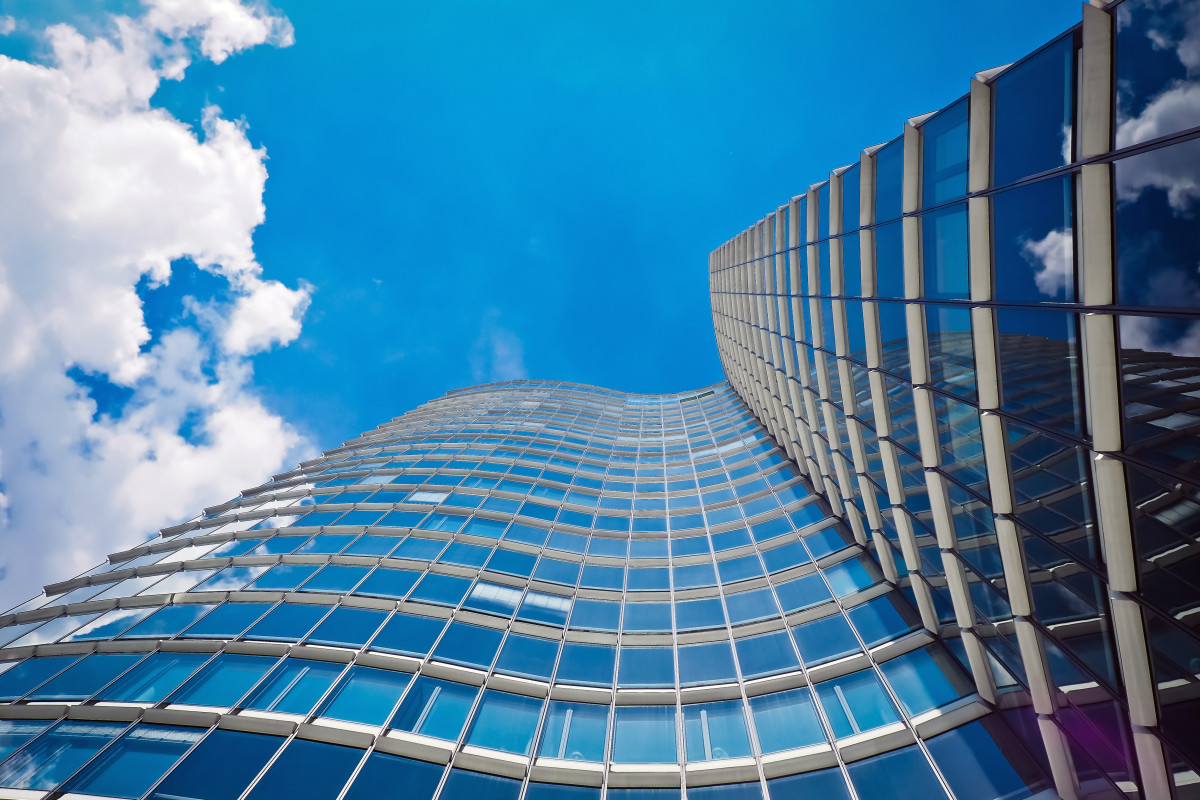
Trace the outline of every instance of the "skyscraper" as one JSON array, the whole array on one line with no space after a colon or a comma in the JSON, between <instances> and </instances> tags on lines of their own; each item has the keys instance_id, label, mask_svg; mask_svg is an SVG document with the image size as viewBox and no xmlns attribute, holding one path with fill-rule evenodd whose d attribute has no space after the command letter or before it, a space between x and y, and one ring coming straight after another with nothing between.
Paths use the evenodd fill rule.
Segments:
<instances>
[{"instance_id":1,"label":"skyscraper","mask_svg":"<svg viewBox=\"0 0 1200 800\"><path fill-rule=\"evenodd\" d=\"M0 799L62 796L218 800L285 798L689 798L1193 798L1198 793L1196 551L1200 408L1200 255L1194 212L1200 197L1200 92L1195 79L1200 10L1194 1L1128 0L1105 9L1085 6L1083 24L1014 65L977 75L966 98L908 123L899 139L870 149L714 252L709 263L714 327L728 384L654 397L553 382L498 383L449 393L154 538L0 616Z\"/></svg>"}]
</instances>

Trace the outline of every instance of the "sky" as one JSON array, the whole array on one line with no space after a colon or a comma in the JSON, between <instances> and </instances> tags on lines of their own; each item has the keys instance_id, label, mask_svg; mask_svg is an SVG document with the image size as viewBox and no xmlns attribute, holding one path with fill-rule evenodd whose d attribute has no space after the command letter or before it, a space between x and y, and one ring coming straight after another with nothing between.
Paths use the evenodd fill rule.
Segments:
<instances>
[{"instance_id":1,"label":"sky","mask_svg":"<svg viewBox=\"0 0 1200 800\"><path fill-rule=\"evenodd\" d=\"M638 392L682 391L721 380L707 297L707 256L716 246L871 146L899 136L904 119L939 108L966 93L972 73L1013 61L1079 22L1080 5L1062 0L992 3L975 0L784 2L465 0L241 3L237 0L0 0L0 318L0 611L148 536L453 388L497 379L561 379Z\"/></svg>"}]
</instances>

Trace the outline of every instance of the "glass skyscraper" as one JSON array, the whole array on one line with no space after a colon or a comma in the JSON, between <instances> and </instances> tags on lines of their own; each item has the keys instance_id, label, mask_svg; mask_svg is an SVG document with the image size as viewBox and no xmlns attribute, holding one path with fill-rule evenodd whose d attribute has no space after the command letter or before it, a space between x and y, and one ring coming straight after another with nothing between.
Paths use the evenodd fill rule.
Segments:
<instances>
[{"instance_id":1,"label":"glass skyscraper","mask_svg":"<svg viewBox=\"0 0 1200 800\"><path fill-rule=\"evenodd\" d=\"M1200 797L1200 569L1200 223L1200 7L1195 0L1130 0L1085 6L1082 24L1016 64L976 75L965 98L907 123L899 139L870 149L712 253L710 268L714 330L727 384L654 397L553 382L498 383L449 393L148 541L0 616L0 798L110 797L167 800L320 800L492 798L978 800Z\"/></svg>"}]
</instances>

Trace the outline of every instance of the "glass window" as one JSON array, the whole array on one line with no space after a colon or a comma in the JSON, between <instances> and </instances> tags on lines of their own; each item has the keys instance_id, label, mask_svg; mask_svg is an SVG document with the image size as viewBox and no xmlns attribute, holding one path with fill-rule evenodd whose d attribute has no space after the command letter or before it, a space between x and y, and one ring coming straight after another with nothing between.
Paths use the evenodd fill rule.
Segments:
<instances>
[{"instance_id":1,"label":"glass window","mask_svg":"<svg viewBox=\"0 0 1200 800\"><path fill-rule=\"evenodd\" d=\"M248 588L256 590L264 590L289 591L294 590L314 574L319 567L315 565L290 565L282 564L274 567L255 580Z\"/></svg>"},{"instance_id":2,"label":"glass window","mask_svg":"<svg viewBox=\"0 0 1200 800\"><path fill-rule=\"evenodd\" d=\"M258 782L246 800L324 800L337 797L362 757L364 751L354 748L294 738Z\"/></svg>"},{"instance_id":3,"label":"glass window","mask_svg":"<svg viewBox=\"0 0 1200 800\"><path fill-rule=\"evenodd\" d=\"M873 670L868 669L817 684L815 688L835 736L841 738L877 728L899 720L899 716L885 692L881 683Z\"/></svg>"},{"instance_id":4,"label":"glass window","mask_svg":"<svg viewBox=\"0 0 1200 800\"><path fill-rule=\"evenodd\" d=\"M219 606L187 629L182 635L191 638L218 638L229 639L236 638L272 606L268 603L244 603L228 602Z\"/></svg>"},{"instance_id":5,"label":"glass window","mask_svg":"<svg viewBox=\"0 0 1200 800\"><path fill-rule=\"evenodd\" d=\"M283 738L217 729L209 734L163 781L150 796L149 800L236 800L284 741Z\"/></svg>"},{"instance_id":6,"label":"glass window","mask_svg":"<svg viewBox=\"0 0 1200 800\"><path fill-rule=\"evenodd\" d=\"M615 710L615 718L611 761L618 763L675 763L677 759L675 720L675 708L671 706L618 706Z\"/></svg>"},{"instance_id":7,"label":"glass window","mask_svg":"<svg viewBox=\"0 0 1200 800\"><path fill-rule=\"evenodd\" d=\"M438 637L446 625L446 619L395 613L371 643L371 649L394 653L423 656L429 653Z\"/></svg>"},{"instance_id":8,"label":"glass window","mask_svg":"<svg viewBox=\"0 0 1200 800\"><path fill-rule=\"evenodd\" d=\"M621 604L612 601L598 600L591 600L580 598L575 601L573 612L570 619L570 627L576 629L586 629L616 631L620 620Z\"/></svg>"},{"instance_id":9,"label":"glass window","mask_svg":"<svg viewBox=\"0 0 1200 800\"><path fill-rule=\"evenodd\" d=\"M412 678L411 674L356 665L351 667L339 685L322 705L319 714L330 718L373 725L382 725L388 718Z\"/></svg>"},{"instance_id":10,"label":"glass window","mask_svg":"<svg viewBox=\"0 0 1200 800\"><path fill-rule=\"evenodd\" d=\"M1013 740L1013 736L993 720L980 720L952 730L928 741L927 745L934 760L956 796L992 800L1030 796L1053 787L1020 743Z\"/></svg>"},{"instance_id":11,"label":"glass window","mask_svg":"<svg viewBox=\"0 0 1200 800\"><path fill-rule=\"evenodd\" d=\"M650 687L671 686L675 684L673 649L658 647L621 647L618 683L620 687Z\"/></svg>"},{"instance_id":12,"label":"glass window","mask_svg":"<svg viewBox=\"0 0 1200 800\"><path fill-rule=\"evenodd\" d=\"M427 573L412 591L409 599L444 605L457 606L466 595L471 585L471 580L459 577L434 573Z\"/></svg>"},{"instance_id":13,"label":"glass window","mask_svg":"<svg viewBox=\"0 0 1200 800\"><path fill-rule=\"evenodd\" d=\"M33 740L20 751L0 764L0 786L11 788L44 791L54 789L110 742L122 733L127 726L123 723L78 722L68 720L59 723L40 737Z\"/></svg>"},{"instance_id":14,"label":"glass window","mask_svg":"<svg viewBox=\"0 0 1200 800\"><path fill-rule=\"evenodd\" d=\"M751 755L751 751L742 703L735 699L731 701L683 706L685 747L688 761L700 761L742 757Z\"/></svg>"},{"instance_id":15,"label":"glass window","mask_svg":"<svg viewBox=\"0 0 1200 800\"><path fill-rule=\"evenodd\" d=\"M847 772L856 791L860 797L884 797L899 800L944 800L947 796L929 764L915 745L906 748L886 753L847 765Z\"/></svg>"},{"instance_id":16,"label":"glass window","mask_svg":"<svg viewBox=\"0 0 1200 800\"><path fill-rule=\"evenodd\" d=\"M357 648L363 646L379 628L388 616L387 612L340 606L329 613L308 638L310 643Z\"/></svg>"},{"instance_id":17,"label":"glass window","mask_svg":"<svg viewBox=\"0 0 1200 800\"><path fill-rule=\"evenodd\" d=\"M442 766L374 751L369 755L346 795L344 800L376 800L394 793L397 787L404 786L405 800L431 800L444 770Z\"/></svg>"},{"instance_id":18,"label":"glass window","mask_svg":"<svg viewBox=\"0 0 1200 800\"><path fill-rule=\"evenodd\" d=\"M669 602L658 603L636 602L627 602L624 607L623 630L628 631L649 632L666 632L672 630L672 608Z\"/></svg>"},{"instance_id":19,"label":"glass window","mask_svg":"<svg viewBox=\"0 0 1200 800\"><path fill-rule=\"evenodd\" d=\"M548 682L558 654L559 641L510 633L505 642L496 666L498 672L522 676Z\"/></svg>"},{"instance_id":20,"label":"glass window","mask_svg":"<svg viewBox=\"0 0 1200 800\"><path fill-rule=\"evenodd\" d=\"M675 606L676 630L699 629L724 626L725 622L725 614L719 598L704 598L690 601L676 601Z\"/></svg>"},{"instance_id":21,"label":"glass window","mask_svg":"<svg viewBox=\"0 0 1200 800\"><path fill-rule=\"evenodd\" d=\"M246 634L246 638L273 641L300 641L329 611L329 607L322 605L308 605L296 603L282 603L253 625Z\"/></svg>"},{"instance_id":22,"label":"glass window","mask_svg":"<svg viewBox=\"0 0 1200 800\"><path fill-rule=\"evenodd\" d=\"M884 222L899 218L902 213L903 147L903 138L898 138L882 148L875 153L876 185L876 205L875 212L876 222Z\"/></svg>"},{"instance_id":23,"label":"glass window","mask_svg":"<svg viewBox=\"0 0 1200 800\"><path fill-rule=\"evenodd\" d=\"M772 800L787 800L791 798L812 797L827 800L851 800L842 771L838 767L826 769L779 778L768 781L769 792Z\"/></svg>"},{"instance_id":24,"label":"glass window","mask_svg":"<svg viewBox=\"0 0 1200 800\"><path fill-rule=\"evenodd\" d=\"M854 653L861 652L861 647L845 617L840 613L803 623L791 630L805 664L810 667Z\"/></svg>"},{"instance_id":25,"label":"glass window","mask_svg":"<svg viewBox=\"0 0 1200 800\"><path fill-rule=\"evenodd\" d=\"M783 692L750 698L751 711L760 746L763 753L771 753L826 742L827 737L818 718L810 689L806 687Z\"/></svg>"},{"instance_id":26,"label":"glass window","mask_svg":"<svg viewBox=\"0 0 1200 800\"><path fill-rule=\"evenodd\" d=\"M906 304L895 302L881 302L876 304L878 320L880 328L881 358L881 368L904 378L910 377L910 359L908 347Z\"/></svg>"},{"instance_id":27,"label":"glass window","mask_svg":"<svg viewBox=\"0 0 1200 800\"><path fill-rule=\"evenodd\" d=\"M50 656L52 657L30 658L0 674L0 701L11 701L16 700L69 666L79 657L75 656Z\"/></svg>"},{"instance_id":28,"label":"glass window","mask_svg":"<svg viewBox=\"0 0 1200 800\"><path fill-rule=\"evenodd\" d=\"M993 185L1003 186L1021 179L1071 162L1073 145L1074 75L1075 48L1074 35L1067 35L1023 63L1002 73L992 84L994 101L993 122Z\"/></svg>"},{"instance_id":29,"label":"glass window","mask_svg":"<svg viewBox=\"0 0 1200 800\"><path fill-rule=\"evenodd\" d=\"M555 679L559 683L586 685L611 686L615 662L616 648L611 646L581 643L568 641L564 643Z\"/></svg>"},{"instance_id":30,"label":"glass window","mask_svg":"<svg viewBox=\"0 0 1200 800\"><path fill-rule=\"evenodd\" d=\"M373 572L357 589L355 593L364 595L382 597L393 599L403 599L414 584L420 573L413 571L380 567Z\"/></svg>"},{"instance_id":31,"label":"glass window","mask_svg":"<svg viewBox=\"0 0 1200 800\"><path fill-rule=\"evenodd\" d=\"M65 792L123 798L135 800L145 794L204 734L204 729L173 726L139 724L129 731L101 755L93 760L64 787Z\"/></svg>"},{"instance_id":32,"label":"glass window","mask_svg":"<svg viewBox=\"0 0 1200 800\"><path fill-rule=\"evenodd\" d=\"M102 692L97 699L116 702L158 703L182 683L210 658L209 654L197 653L178 653L158 652L150 655Z\"/></svg>"},{"instance_id":33,"label":"glass window","mask_svg":"<svg viewBox=\"0 0 1200 800\"><path fill-rule=\"evenodd\" d=\"M169 698L172 703L226 707L233 707L276 663L276 658L224 653L217 656Z\"/></svg>"},{"instance_id":34,"label":"glass window","mask_svg":"<svg viewBox=\"0 0 1200 800\"><path fill-rule=\"evenodd\" d=\"M860 194L860 166L856 164L842 174L842 197L843 213L842 234L855 231L859 228Z\"/></svg>"},{"instance_id":35,"label":"glass window","mask_svg":"<svg viewBox=\"0 0 1200 800\"><path fill-rule=\"evenodd\" d=\"M997 310L998 348L1002 386L1002 408L1027 420L1080 436L1084 430L1084 408L1081 384L1081 369L1076 314L1046 310L1001 308Z\"/></svg>"},{"instance_id":36,"label":"glass window","mask_svg":"<svg viewBox=\"0 0 1200 800\"><path fill-rule=\"evenodd\" d=\"M973 690L953 660L938 646L931 646L911 652L881 664L881 670L909 715L916 715L952 702Z\"/></svg>"},{"instance_id":37,"label":"glass window","mask_svg":"<svg viewBox=\"0 0 1200 800\"><path fill-rule=\"evenodd\" d=\"M775 616L779 613L769 587L726 595L726 606L730 622L734 625Z\"/></svg>"},{"instance_id":38,"label":"glass window","mask_svg":"<svg viewBox=\"0 0 1200 800\"><path fill-rule=\"evenodd\" d=\"M491 800L517 800L521 786L521 781L503 777L453 768L447 778L446 783L439 795L439 800L477 800L482 797Z\"/></svg>"},{"instance_id":39,"label":"glass window","mask_svg":"<svg viewBox=\"0 0 1200 800\"><path fill-rule=\"evenodd\" d=\"M393 728L452 741L457 740L478 692L478 688L422 676L416 680L389 724Z\"/></svg>"},{"instance_id":40,"label":"glass window","mask_svg":"<svg viewBox=\"0 0 1200 800\"><path fill-rule=\"evenodd\" d=\"M518 619L560 626L565 626L573 602L570 597L529 590L526 594L517 613Z\"/></svg>"},{"instance_id":41,"label":"glass window","mask_svg":"<svg viewBox=\"0 0 1200 800\"><path fill-rule=\"evenodd\" d=\"M154 611L153 607L147 608L122 608L114 609L108 612L72 633L62 638L63 641L95 640L113 638L118 636Z\"/></svg>"},{"instance_id":42,"label":"glass window","mask_svg":"<svg viewBox=\"0 0 1200 800\"><path fill-rule=\"evenodd\" d=\"M124 634L124 637L135 638L169 638L177 634L216 606L214 604L182 604L163 607Z\"/></svg>"},{"instance_id":43,"label":"glass window","mask_svg":"<svg viewBox=\"0 0 1200 800\"><path fill-rule=\"evenodd\" d=\"M1071 302L1075 300L1074 193L1073 176L1069 175L1037 182L996 194L993 198L995 277L995 298L1002 302L1036 303L1045 302Z\"/></svg>"},{"instance_id":44,"label":"glass window","mask_svg":"<svg viewBox=\"0 0 1200 800\"><path fill-rule=\"evenodd\" d=\"M853 558L828 567L823 570L825 577L835 594L839 597L843 597L871 586L880 580L882 576L870 562L862 558Z\"/></svg>"},{"instance_id":45,"label":"glass window","mask_svg":"<svg viewBox=\"0 0 1200 800\"><path fill-rule=\"evenodd\" d=\"M964 99L957 102L928 120L922 125L923 139L923 207L927 208L964 196L967 191L968 151L968 102Z\"/></svg>"},{"instance_id":46,"label":"glass window","mask_svg":"<svg viewBox=\"0 0 1200 800\"><path fill-rule=\"evenodd\" d=\"M785 630L752 637L734 639L742 674L745 680L799 669L799 664L792 643Z\"/></svg>"},{"instance_id":47,"label":"glass window","mask_svg":"<svg viewBox=\"0 0 1200 800\"><path fill-rule=\"evenodd\" d=\"M546 783L530 782L524 796L524 800L600 800L601 792L599 787L579 786L570 786Z\"/></svg>"},{"instance_id":48,"label":"glass window","mask_svg":"<svg viewBox=\"0 0 1200 800\"><path fill-rule=\"evenodd\" d=\"M923 297L930 299L968 299L970 294L970 283L968 253L968 226L966 205L961 203L924 214L922 218L922 257L924 274Z\"/></svg>"},{"instance_id":49,"label":"glass window","mask_svg":"<svg viewBox=\"0 0 1200 800\"><path fill-rule=\"evenodd\" d=\"M1196 98L1196 88L1200 80L1195 67L1194 42L1195 6L1188 0L1128 0L1116 11L1115 83L1117 87L1117 109L1116 148L1125 147L1200 125L1200 103Z\"/></svg>"},{"instance_id":50,"label":"glass window","mask_svg":"<svg viewBox=\"0 0 1200 800\"><path fill-rule=\"evenodd\" d=\"M552 701L549 707L538 752L539 756L544 757L595 762L603 761L609 708L605 706L590 704Z\"/></svg>"},{"instance_id":51,"label":"glass window","mask_svg":"<svg viewBox=\"0 0 1200 800\"><path fill-rule=\"evenodd\" d=\"M785 613L792 613L831 600L832 596L820 576L816 574L811 574L793 580L778 584L774 588L780 603Z\"/></svg>"},{"instance_id":52,"label":"glass window","mask_svg":"<svg viewBox=\"0 0 1200 800\"><path fill-rule=\"evenodd\" d=\"M527 756L530 752L542 705L540 699L491 690L485 692L467 737L466 743Z\"/></svg>"},{"instance_id":53,"label":"glass window","mask_svg":"<svg viewBox=\"0 0 1200 800\"><path fill-rule=\"evenodd\" d=\"M926 305L927 342L931 385L972 401L976 398L976 385L970 310L964 306L948 306Z\"/></svg>"},{"instance_id":54,"label":"glass window","mask_svg":"<svg viewBox=\"0 0 1200 800\"><path fill-rule=\"evenodd\" d=\"M678 648L679 676L681 686L731 682L736 682L736 672L730 647L727 641L682 646Z\"/></svg>"},{"instance_id":55,"label":"glass window","mask_svg":"<svg viewBox=\"0 0 1200 800\"><path fill-rule=\"evenodd\" d=\"M288 658L253 692L245 703L246 707L259 710L305 715L309 714L320 699L343 671L344 664L294 658Z\"/></svg>"},{"instance_id":56,"label":"glass window","mask_svg":"<svg viewBox=\"0 0 1200 800\"><path fill-rule=\"evenodd\" d=\"M197 586L192 590L197 592L236 591L241 589L266 571L268 566L237 566L227 567ZM300 543L302 539L288 538L289 542Z\"/></svg>"},{"instance_id":57,"label":"glass window","mask_svg":"<svg viewBox=\"0 0 1200 800\"><path fill-rule=\"evenodd\" d=\"M120 653L118 654L98 654L90 656L76 663L31 693L27 699L41 701L66 700L85 700L144 657L142 653L130 654Z\"/></svg>"},{"instance_id":58,"label":"glass window","mask_svg":"<svg viewBox=\"0 0 1200 800\"><path fill-rule=\"evenodd\" d=\"M503 636L503 631L478 626L460 622L451 622L433 654L438 659L479 667L485 669L490 665L498 650Z\"/></svg>"},{"instance_id":59,"label":"glass window","mask_svg":"<svg viewBox=\"0 0 1200 800\"><path fill-rule=\"evenodd\" d=\"M50 722L44 721L22 720L0 720L0 761L4 760L9 755L49 727Z\"/></svg>"},{"instance_id":60,"label":"glass window","mask_svg":"<svg viewBox=\"0 0 1200 800\"><path fill-rule=\"evenodd\" d=\"M848 610L847 615L868 648L886 641L897 639L917 627L919 620L910 606L895 593L890 593Z\"/></svg>"},{"instance_id":61,"label":"glass window","mask_svg":"<svg viewBox=\"0 0 1200 800\"><path fill-rule=\"evenodd\" d=\"M324 567L308 581L304 584L301 590L311 592L325 592L338 594L349 593L367 574L371 568L364 566L356 566L331 564Z\"/></svg>"}]
</instances>

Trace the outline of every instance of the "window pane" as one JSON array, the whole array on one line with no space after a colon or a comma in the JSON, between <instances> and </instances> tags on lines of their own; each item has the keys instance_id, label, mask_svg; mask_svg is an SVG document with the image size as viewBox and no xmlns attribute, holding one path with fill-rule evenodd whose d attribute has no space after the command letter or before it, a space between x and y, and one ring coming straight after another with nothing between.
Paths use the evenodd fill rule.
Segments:
<instances>
[{"instance_id":1,"label":"window pane","mask_svg":"<svg viewBox=\"0 0 1200 800\"><path fill-rule=\"evenodd\" d=\"M1115 74L1117 87L1117 124L1116 147L1124 147L1200 125L1200 103L1196 99L1197 76L1193 51L1195 6L1186 0L1127 0L1120 8L1116 25Z\"/></svg>"},{"instance_id":2,"label":"window pane","mask_svg":"<svg viewBox=\"0 0 1200 800\"><path fill-rule=\"evenodd\" d=\"M954 701L970 692L971 688L953 661L938 646L932 646L903 655L880 665L881 669L909 715L915 715Z\"/></svg>"},{"instance_id":3,"label":"window pane","mask_svg":"<svg viewBox=\"0 0 1200 800\"><path fill-rule=\"evenodd\" d=\"M323 704L320 715L348 721L374 725L383 725L413 676L406 673L360 666L352 666L340 685Z\"/></svg>"},{"instance_id":4,"label":"window pane","mask_svg":"<svg viewBox=\"0 0 1200 800\"><path fill-rule=\"evenodd\" d=\"M618 683L622 687L651 687L674 686L675 682L673 650L669 648L637 647L621 648Z\"/></svg>"},{"instance_id":5,"label":"window pane","mask_svg":"<svg viewBox=\"0 0 1200 800\"><path fill-rule=\"evenodd\" d=\"M616 651L616 647L572 642L564 642L555 682L585 685L610 686L612 682Z\"/></svg>"},{"instance_id":6,"label":"window pane","mask_svg":"<svg viewBox=\"0 0 1200 800\"><path fill-rule=\"evenodd\" d=\"M444 619L396 613L392 616L384 627L371 643L371 649L387 652L423 656L429 653L446 624Z\"/></svg>"},{"instance_id":7,"label":"window pane","mask_svg":"<svg viewBox=\"0 0 1200 800\"><path fill-rule=\"evenodd\" d=\"M302 640L330 610L328 606L320 605L308 605L296 603L284 603L277 606L264 617L252 626L246 634L246 638L273 641L286 641L293 642Z\"/></svg>"},{"instance_id":8,"label":"window pane","mask_svg":"<svg viewBox=\"0 0 1200 800\"><path fill-rule=\"evenodd\" d=\"M502 631L459 622L452 622L439 643L434 653L434 657L442 660L474 666L485 669L490 665L496 654L503 636Z\"/></svg>"},{"instance_id":9,"label":"window pane","mask_svg":"<svg viewBox=\"0 0 1200 800\"><path fill-rule=\"evenodd\" d=\"M207 653L176 653L158 652L150 655L132 670L102 692L98 699L116 702L156 703L161 701L189 677L211 657Z\"/></svg>"},{"instance_id":10,"label":"window pane","mask_svg":"<svg viewBox=\"0 0 1200 800\"><path fill-rule=\"evenodd\" d=\"M275 658L241 655L220 654L169 699L174 703L232 707L257 683L276 662Z\"/></svg>"},{"instance_id":11,"label":"window pane","mask_svg":"<svg viewBox=\"0 0 1200 800\"><path fill-rule=\"evenodd\" d=\"M266 711L307 715L342 672L344 664L292 658L284 661L282 666L274 671L251 695L245 704L249 708Z\"/></svg>"},{"instance_id":12,"label":"window pane","mask_svg":"<svg viewBox=\"0 0 1200 800\"><path fill-rule=\"evenodd\" d=\"M169 638L177 634L216 606L214 604L182 604L163 607L123 635L131 638Z\"/></svg>"},{"instance_id":13,"label":"window pane","mask_svg":"<svg viewBox=\"0 0 1200 800\"><path fill-rule=\"evenodd\" d=\"M414 684L390 723L390 727L452 741L457 740L478 692L477 688L421 676Z\"/></svg>"},{"instance_id":14,"label":"window pane","mask_svg":"<svg viewBox=\"0 0 1200 800\"><path fill-rule=\"evenodd\" d=\"M675 727L675 708L662 706L625 706L616 708L612 761L619 763L675 763L677 759Z\"/></svg>"},{"instance_id":15,"label":"window pane","mask_svg":"<svg viewBox=\"0 0 1200 800\"><path fill-rule=\"evenodd\" d=\"M801 655L807 665L812 666L853 653L862 652L859 643L845 618L840 613L834 615L807 622L793 628L793 634Z\"/></svg>"},{"instance_id":16,"label":"window pane","mask_svg":"<svg viewBox=\"0 0 1200 800\"><path fill-rule=\"evenodd\" d=\"M521 781L508 778L456 769L450 773L438 800L478 800L483 797L492 800L516 800L520 791Z\"/></svg>"},{"instance_id":17,"label":"window pane","mask_svg":"<svg viewBox=\"0 0 1200 800\"><path fill-rule=\"evenodd\" d=\"M44 701L59 700L81 700L86 699L143 658L143 654L99 654L90 656L78 662L30 694L28 699Z\"/></svg>"},{"instance_id":18,"label":"window pane","mask_svg":"<svg viewBox=\"0 0 1200 800\"><path fill-rule=\"evenodd\" d=\"M1069 175L1023 186L995 195L993 201L996 299L1002 302L1069 302L1075 300L1074 179Z\"/></svg>"},{"instance_id":19,"label":"window pane","mask_svg":"<svg viewBox=\"0 0 1200 800\"><path fill-rule=\"evenodd\" d=\"M549 680L558 652L558 641L510 633L505 642L496 666L498 672L522 676L545 681Z\"/></svg>"},{"instance_id":20,"label":"window pane","mask_svg":"<svg viewBox=\"0 0 1200 800\"><path fill-rule=\"evenodd\" d=\"M538 753L542 757L599 762L603 760L608 713L608 706L552 701L549 708Z\"/></svg>"},{"instance_id":21,"label":"window pane","mask_svg":"<svg viewBox=\"0 0 1200 800\"><path fill-rule=\"evenodd\" d=\"M997 309L998 355L1001 371L1003 408L1025 419L1075 435L1081 435L1084 430L1084 408L1081 385L1081 370L1076 315L1057 311L1025 309Z\"/></svg>"},{"instance_id":22,"label":"window pane","mask_svg":"<svg viewBox=\"0 0 1200 800\"><path fill-rule=\"evenodd\" d=\"M345 800L375 800L395 794L397 787L404 787L404 800L430 800L441 778L444 768L440 765L408 759L376 751L371 753L347 793Z\"/></svg>"},{"instance_id":23,"label":"window pane","mask_svg":"<svg viewBox=\"0 0 1200 800\"><path fill-rule=\"evenodd\" d=\"M983 800L1007 800L1027 797L1053 787L1019 742L1000 725L989 719L970 723L929 740L927 744L934 760L957 796Z\"/></svg>"},{"instance_id":24,"label":"window pane","mask_svg":"<svg viewBox=\"0 0 1200 800\"><path fill-rule=\"evenodd\" d=\"M678 651L680 685L684 686L728 682L736 682L736 672L730 646L727 641L681 646Z\"/></svg>"},{"instance_id":25,"label":"window pane","mask_svg":"<svg viewBox=\"0 0 1200 800\"><path fill-rule=\"evenodd\" d=\"M122 723L99 723L63 721L0 764L0 786L19 789L48 790L55 788L101 749L123 732L126 726Z\"/></svg>"},{"instance_id":26,"label":"window pane","mask_svg":"<svg viewBox=\"0 0 1200 800\"><path fill-rule=\"evenodd\" d=\"M237 637L270 608L272 604L227 602L219 606L186 630L182 635L191 638L219 638L228 639Z\"/></svg>"},{"instance_id":27,"label":"window pane","mask_svg":"<svg viewBox=\"0 0 1200 800\"><path fill-rule=\"evenodd\" d=\"M790 691L750 698L753 719L762 752L769 753L825 742L827 737L818 718L810 691L807 687Z\"/></svg>"},{"instance_id":28,"label":"window pane","mask_svg":"<svg viewBox=\"0 0 1200 800\"><path fill-rule=\"evenodd\" d=\"M141 724L136 726L71 780L64 789L68 792L134 799L141 797L204 735L204 729L185 727Z\"/></svg>"},{"instance_id":29,"label":"window pane","mask_svg":"<svg viewBox=\"0 0 1200 800\"><path fill-rule=\"evenodd\" d=\"M16 700L69 666L79 657L76 656L50 656L52 657L32 658L28 659L0 674L0 701L11 701Z\"/></svg>"},{"instance_id":30,"label":"window pane","mask_svg":"<svg viewBox=\"0 0 1200 800\"><path fill-rule=\"evenodd\" d=\"M965 195L967 190L968 144L968 106L965 99L958 102L926 121L922 127L924 143L923 170L923 206L927 208Z\"/></svg>"},{"instance_id":31,"label":"window pane","mask_svg":"<svg viewBox=\"0 0 1200 800\"><path fill-rule=\"evenodd\" d=\"M236 800L284 741L283 738L222 730L215 730L206 737L167 777L150 796L149 800Z\"/></svg>"},{"instance_id":32,"label":"window pane","mask_svg":"<svg viewBox=\"0 0 1200 800\"><path fill-rule=\"evenodd\" d=\"M976 395L976 388L971 321L969 308L959 306L940 306L930 305L925 307L931 384L946 391L973 401Z\"/></svg>"},{"instance_id":33,"label":"window pane","mask_svg":"<svg viewBox=\"0 0 1200 800\"><path fill-rule=\"evenodd\" d=\"M903 139L897 139L875 153L876 173L876 223L899 218L902 212L903 144Z\"/></svg>"},{"instance_id":34,"label":"window pane","mask_svg":"<svg viewBox=\"0 0 1200 800\"><path fill-rule=\"evenodd\" d=\"M1001 186L1071 162L1074 96L1073 92L1075 49L1073 36L1068 35L1024 63L1003 73L992 85L994 99L993 132L993 184Z\"/></svg>"},{"instance_id":35,"label":"window pane","mask_svg":"<svg viewBox=\"0 0 1200 800\"><path fill-rule=\"evenodd\" d=\"M793 798L821 798L825 800L850 800L850 794L841 770L837 767L779 778L768 781L769 790L772 800L789 800Z\"/></svg>"},{"instance_id":36,"label":"window pane","mask_svg":"<svg viewBox=\"0 0 1200 800\"><path fill-rule=\"evenodd\" d=\"M879 727L898 721L899 717L875 673L869 669L817 684L815 688L836 737L841 738Z\"/></svg>"},{"instance_id":37,"label":"window pane","mask_svg":"<svg viewBox=\"0 0 1200 800\"><path fill-rule=\"evenodd\" d=\"M752 637L734 639L743 678L749 679L777 673L799 670L799 662L794 651L792 642L784 631Z\"/></svg>"},{"instance_id":38,"label":"window pane","mask_svg":"<svg viewBox=\"0 0 1200 800\"><path fill-rule=\"evenodd\" d=\"M0 762L50 726L50 721L0 720Z\"/></svg>"},{"instance_id":39,"label":"window pane","mask_svg":"<svg viewBox=\"0 0 1200 800\"><path fill-rule=\"evenodd\" d=\"M945 800L946 794L923 755L913 746L849 764L847 768L852 784L860 797L884 797L896 800Z\"/></svg>"},{"instance_id":40,"label":"window pane","mask_svg":"<svg viewBox=\"0 0 1200 800\"><path fill-rule=\"evenodd\" d=\"M338 795L363 755L363 750L330 744L294 739L254 787L246 800L327 800Z\"/></svg>"},{"instance_id":41,"label":"window pane","mask_svg":"<svg viewBox=\"0 0 1200 800\"><path fill-rule=\"evenodd\" d=\"M355 648L362 647L380 627L388 616L387 612L341 606L334 609L309 636L308 641L312 643Z\"/></svg>"},{"instance_id":42,"label":"window pane","mask_svg":"<svg viewBox=\"0 0 1200 800\"><path fill-rule=\"evenodd\" d=\"M924 274L923 297L931 299L968 299L970 287L969 281L967 209L964 203L924 214L922 218L922 254Z\"/></svg>"},{"instance_id":43,"label":"window pane","mask_svg":"<svg viewBox=\"0 0 1200 800\"><path fill-rule=\"evenodd\" d=\"M542 704L542 700L496 691L486 691L467 737L467 743L502 751L529 755Z\"/></svg>"},{"instance_id":44,"label":"window pane","mask_svg":"<svg viewBox=\"0 0 1200 800\"><path fill-rule=\"evenodd\" d=\"M723 702L683 706L685 744L688 761L701 761L750 756L751 750L741 701Z\"/></svg>"}]
</instances>

